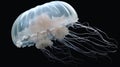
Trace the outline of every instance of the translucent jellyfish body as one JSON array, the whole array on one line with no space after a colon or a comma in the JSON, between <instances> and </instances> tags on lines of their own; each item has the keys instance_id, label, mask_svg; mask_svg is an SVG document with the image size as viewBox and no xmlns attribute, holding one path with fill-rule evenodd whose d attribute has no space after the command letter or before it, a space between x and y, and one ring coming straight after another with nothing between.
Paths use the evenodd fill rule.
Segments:
<instances>
[{"instance_id":1,"label":"translucent jellyfish body","mask_svg":"<svg viewBox=\"0 0 120 67\"><path fill-rule=\"evenodd\" d=\"M12 39L13 39L13 41L17 47L24 47L24 46L30 46L33 45L33 42L36 42L39 43L39 41L36 41L40 39L37 39L37 38L43 39L44 40L44 38L47 39L46 41L48 40L48 42L50 42L49 40L53 38L53 36L59 37L58 38L63 38L64 37L64 35L59 35L60 33L63 33L63 32L59 32L59 34L55 33L55 32L57 32L57 31L55 31L56 30L56 28L61 28L61 29L64 28L65 26L69 24L73 24L74 22L77 22L78 19L77 15L74 9L70 5L64 2L56 1L54 2L47 3L42 5L40 5L33 8L32 9L28 10L20 15L16 20L13 26L13 28L12 28ZM51 32L51 33L49 31L54 31L54 32ZM67 34L67 31L64 33ZM38 35L39 37L37 37ZM59 35L59 36L56 35ZM51 42L52 45L52 42ZM44 33L46 33L44 34ZM51 35L51 34L53 34ZM49 34L49 35L48 35ZM30 37L30 38L29 37ZM36 38L37 37L37 38ZM52 38L51 37L52 37ZM40 42L41 43L41 42ZM42 46L41 46L42 47Z\"/></svg>"},{"instance_id":2,"label":"translucent jellyfish body","mask_svg":"<svg viewBox=\"0 0 120 67\"><path fill-rule=\"evenodd\" d=\"M51 1L53 2L46 3L42 5L39 5L24 12L16 19L13 25L11 33L12 35L12 39L14 43L18 48L22 47L33 46L35 45L35 47L42 50L47 56L47 57L64 62L64 59L67 58L71 57L73 58L72 54L69 50L73 50L79 53L89 57L94 57L98 54L99 55L106 55L110 52L115 52L117 47L116 44L113 39L109 38L104 32L96 28L89 26L89 24L82 24L79 22L78 21L78 17L76 12L72 6L65 2L61 1ZM46 47L50 47L50 49L56 49L53 51L55 51L54 53L47 49ZM58 54L64 55L64 58L62 58L55 54L57 53ZM68 49L66 50L68 51L64 51L64 48ZM69 56L69 57L67 56L68 54Z\"/></svg>"}]
</instances>

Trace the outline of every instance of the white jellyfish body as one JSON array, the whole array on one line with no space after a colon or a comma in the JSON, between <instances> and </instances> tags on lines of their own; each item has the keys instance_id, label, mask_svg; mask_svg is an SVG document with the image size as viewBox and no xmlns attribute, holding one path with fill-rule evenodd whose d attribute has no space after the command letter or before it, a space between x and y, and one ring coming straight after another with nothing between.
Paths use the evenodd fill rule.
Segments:
<instances>
[{"instance_id":1,"label":"white jellyfish body","mask_svg":"<svg viewBox=\"0 0 120 67\"><path fill-rule=\"evenodd\" d=\"M60 27L64 27L69 24L74 24L72 23L77 22L78 18L76 13L74 9L68 4L64 2L58 1L54 1L56 2L52 2L37 6L29 10L28 10L20 15L15 22L12 29L12 37L13 41L16 45L17 47L28 46L30 45L22 45L25 43L21 42L23 38L24 41L24 39L29 37L32 38L30 37L36 37L34 38L35 40L37 35L38 36L40 36L37 38L44 38L41 36L48 36L47 33L49 34L50 32L48 32L48 30L50 31L54 31L52 32L50 33L54 33L55 36L61 38L65 36L63 35L61 35L61 37L59 34L55 33L57 30L56 29L56 28L60 29L59 28L63 29ZM65 33L66 36L67 31L63 33ZM37 42L38 41L34 40L35 41ZM46 34L43 33L45 32ZM60 36L56 36L58 35L59 35ZM51 35L50 36L51 38Z\"/></svg>"},{"instance_id":2,"label":"white jellyfish body","mask_svg":"<svg viewBox=\"0 0 120 67\"><path fill-rule=\"evenodd\" d=\"M116 50L112 48L117 48L116 43L112 40L102 31L96 28L93 28L88 25L89 24L85 25L78 22L78 17L76 12L72 6L65 2L61 1L51 1L53 2L46 3L42 5L39 5L24 12L16 19L13 25L11 33L12 35L12 39L15 45L20 48L20 47L33 46L34 46L35 44L36 48L40 49L49 57L63 62L64 60L58 57L47 49L46 48L46 47L50 47L52 49L63 51L63 47L60 46L62 46L66 47L65 48L74 50L80 53L90 57L95 57L96 54L103 55L107 55L108 52L115 52ZM57 44L54 42L52 41L58 41L64 45ZM77 30L77 32L74 31L68 28L78 29ZM68 52L66 53L69 54L71 55L69 56L73 55ZM88 45L92 47L88 47L85 45ZM84 32L80 32L83 30L85 30ZM64 54L65 54L64 52L60 52ZM100 47L100 49L98 48L96 47ZM83 47L85 49L82 49ZM108 41L111 40L110 42ZM81 46L82 48L80 48Z\"/></svg>"}]
</instances>

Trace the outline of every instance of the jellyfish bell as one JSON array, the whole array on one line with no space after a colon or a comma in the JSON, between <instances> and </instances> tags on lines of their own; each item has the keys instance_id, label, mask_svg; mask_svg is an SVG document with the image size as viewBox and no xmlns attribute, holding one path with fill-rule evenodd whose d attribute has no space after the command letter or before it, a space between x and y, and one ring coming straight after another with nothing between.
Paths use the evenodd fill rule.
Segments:
<instances>
[{"instance_id":1,"label":"jellyfish bell","mask_svg":"<svg viewBox=\"0 0 120 67\"><path fill-rule=\"evenodd\" d=\"M11 33L12 35L12 39L14 43L18 48L23 47L27 47L34 46L34 44L37 49L41 49L46 56L47 54L47 57L64 62L63 58L61 58L57 55L53 53L62 54L66 57L68 55L70 55L69 59L71 59L71 57L74 57L69 50L73 50L77 52L78 53L83 54L86 56L90 57L94 57L97 55L95 54L102 55L106 55L110 52L114 52L117 50L112 48L117 48L116 43L116 42L107 36L104 32L97 28L92 28L94 27L89 26L89 24L85 25L78 22L78 17L77 13L71 5L65 2L61 1L51 1L53 2L46 3L42 5L39 5L24 12L16 19L13 25ZM55 49L55 52L51 52L50 50L46 49L46 47L50 47L51 49ZM76 33L74 30L69 29L70 27L74 29L78 29ZM52 41L57 41L61 42L59 44ZM65 47L68 51L66 53L64 50ZM84 32L81 31L84 30ZM64 45L61 45L62 44ZM91 47L88 47L89 46ZM60 51L57 51L58 50Z\"/></svg>"},{"instance_id":2,"label":"jellyfish bell","mask_svg":"<svg viewBox=\"0 0 120 67\"><path fill-rule=\"evenodd\" d=\"M41 38L41 36L46 34L42 33L43 32L49 33L46 31L49 30L49 31L53 29L53 32L51 33L55 33L52 35L55 35L58 39L58 37L61 38L64 36L62 35L57 34L57 32L60 32L58 31L57 30L58 27L58 30L61 29L62 29L62 26L65 30L65 26L69 24L73 24L73 23L78 21L78 17L76 12L75 11L72 6L71 6L65 2L59 1L52 1L54 2L46 3L42 5L37 6L31 9L26 11L23 13L18 17L13 25L12 30L12 37L14 44L18 47L27 46L30 44L26 45L21 45L25 43L21 42L23 38L23 42L24 41L24 37L30 37L32 35L39 34Z\"/></svg>"}]
</instances>

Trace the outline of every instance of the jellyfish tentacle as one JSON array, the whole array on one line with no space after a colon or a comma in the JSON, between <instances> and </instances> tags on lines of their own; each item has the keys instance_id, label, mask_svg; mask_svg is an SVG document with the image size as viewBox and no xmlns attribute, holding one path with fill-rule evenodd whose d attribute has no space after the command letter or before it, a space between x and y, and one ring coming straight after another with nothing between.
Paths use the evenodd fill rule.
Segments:
<instances>
[{"instance_id":1,"label":"jellyfish tentacle","mask_svg":"<svg viewBox=\"0 0 120 67\"><path fill-rule=\"evenodd\" d=\"M95 53L89 52L87 52L77 47L71 43L64 39L63 43L68 47L76 51L77 52L89 57L94 58L95 58L97 57L93 54Z\"/></svg>"},{"instance_id":2,"label":"jellyfish tentacle","mask_svg":"<svg viewBox=\"0 0 120 67\"><path fill-rule=\"evenodd\" d=\"M73 57L71 53L69 48L65 47L65 45L61 45L57 44L55 44L59 46L57 46L53 45L50 49L53 51L50 52L49 50L45 49L43 50L47 51L45 52L42 50L45 54L47 57L54 59L65 64L68 63L73 63L71 62L77 63L74 61L79 61L74 57ZM58 54L60 54L64 55L64 57L60 57L56 55ZM57 49L61 51L57 52L56 51ZM64 49L67 49L67 51L64 51ZM55 49L55 50L52 49L56 48ZM53 53L52 54L52 52L53 52ZM47 53L47 56L46 54Z\"/></svg>"},{"instance_id":3,"label":"jellyfish tentacle","mask_svg":"<svg viewBox=\"0 0 120 67\"><path fill-rule=\"evenodd\" d=\"M98 54L103 55L107 55L106 52L107 51L103 51L95 48L92 44L85 42L83 43L87 43L87 45L91 46L92 49L88 48L81 44L80 44L79 40L74 40L76 41L72 40L71 41L75 43L76 43L80 46L84 47L85 49L89 50L90 53L91 51ZM67 40L68 40L68 39L67 38ZM93 49L94 49L94 50L93 51Z\"/></svg>"},{"instance_id":4,"label":"jellyfish tentacle","mask_svg":"<svg viewBox=\"0 0 120 67\"><path fill-rule=\"evenodd\" d=\"M80 39L85 41L92 42L89 38L96 40L100 42L104 43L106 43L102 41L97 39L97 38L92 37L88 36L84 37L84 38L76 35L73 33L72 32L71 36L74 35L75 36L74 39ZM93 44L96 44L98 46L105 47L109 47L109 45L104 46L102 45L98 45L95 43Z\"/></svg>"},{"instance_id":5,"label":"jellyfish tentacle","mask_svg":"<svg viewBox=\"0 0 120 67\"><path fill-rule=\"evenodd\" d=\"M56 56L48 50L46 49L45 49L40 50L44 53L43 54L49 58L54 59L63 63L65 62L63 61Z\"/></svg>"},{"instance_id":6,"label":"jellyfish tentacle","mask_svg":"<svg viewBox=\"0 0 120 67\"><path fill-rule=\"evenodd\" d=\"M108 35L106 33L99 29L95 27L98 32L102 34L108 39L113 41L116 45L114 45L117 49L117 45L118 43L115 39L108 37ZM112 42L107 42L110 43Z\"/></svg>"},{"instance_id":7,"label":"jellyfish tentacle","mask_svg":"<svg viewBox=\"0 0 120 67\"><path fill-rule=\"evenodd\" d=\"M61 61L66 61L63 63L67 64L65 63L78 63L75 61L84 61L79 59L78 59L73 56L70 50L70 48L69 48L64 45L64 48L68 49L66 50L68 51L62 51L64 50L57 52L57 54L61 54L65 56L59 59L63 60ZM62 47L59 48L63 49ZM59 46L60 46L60 45L59 44ZM54 46L53 45L53 47L54 47Z\"/></svg>"},{"instance_id":8,"label":"jellyfish tentacle","mask_svg":"<svg viewBox=\"0 0 120 67\"><path fill-rule=\"evenodd\" d=\"M115 52L117 50L113 51L106 49L110 47L108 43L106 46L105 46L101 44L95 43L96 42L89 40L91 39L87 39L90 37L85 37L84 38L76 35L74 34L68 34L71 35L74 39L76 39L74 38L79 39L86 42L87 43L88 42L92 43L92 44L97 46L102 47L107 50L109 51L107 52ZM94 37L92 37L90 38L94 39ZM96 40L100 41L101 40L95 39ZM103 41L102 43L104 43ZM105 44L106 44L106 43L105 42ZM91 44L91 46L92 46L92 45Z\"/></svg>"},{"instance_id":9,"label":"jellyfish tentacle","mask_svg":"<svg viewBox=\"0 0 120 67\"><path fill-rule=\"evenodd\" d=\"M86 54L87 53L83 53L83 51L81 52L79 50L79 52L85 55L89 57L95 58L97 61L97 56L95 55L96 53L100 55L105 56L107 59L108 57L108 61L109 59L111 63L112 60L111 59L107 54L108 53L103 52L105 53L100 53L96 51L95 51L88 49L91 51ZM73 50L74 47L69 44L67 46L71 48L71 46ZM76 49L74 49L75 50L76 52ZM90 54L93 53L92 55ZM66 43L65 44L66 46ZM77 51L77 52L78 52L78 51Z\"/></svg>"},{"instance_id":10,"label":"jellyfish tentacle","mask_svg":"<svg viewBox=\"0 0 120 67\"><path fill-rule=\"evenodd\" d=\"M81 24L77 24L76 22L75 26L77 25L83 28L86 28L87 31L89 31L89 30L93 30L94 32L91 32L97 35L99 35L99 37L101 38L101 40L103 40L104 42L109 43L107 40L104 39L104 37L100 34L100 32L103 33L107 37L107 39L111 39L103 32L100 29L97 29L97 28L95 29L89 26L86 26ZM96 29L97 29L97 30Z\"/></svg>"},{"instance_id":11,"label":"jellyfish tentacle","mask_svg":"<svg viewBox=\"0 0 120 67\"><path fill-rule=\"evenodd\" d=\"M77 35L97 35L91 32L92 33L84 33L80 34L82 33L77 33L71 30L68 31L71 33Z\"/></svg>"},{"instance_id":12,"label":"jellyfish tentacle","mask_svg":"<svg viewBox=\"0 0 120 67\"><path fill-rule=\"evenodd\" d=\"M78 40L75 41L74 40L71 40L72 42L77 43L80 46L84 47L86 49L90 51L94 51L97 52L97 51L100 51L100 53L104 53L102 55L106 55L106 53L105 53L106 51L102 51L102 50L97 49L91 44L87 43L87 45L90 45L92 49L88 48L84 46L82 44L80 44ZM94 49L94 50L91 50ZM68 40L68 39L67 39ZM78 41L78 42L77 41ZM85 43L86 43L86 42ZM95 51L96 50L96 51Z\"/></svg>"},{"instance_id":13,"label":"jellyfish tentacle","mask_svg":"<svg viewBox=\"0 0 120 67\"><path fill-rule=\"evenodd\" d=\"M116 50L111 50L111 49L109 49L109 48L114 48L117 49L114 47L114 44L111 45L111 44L105 43L100 41L100 40L96 39L97 38L89 37L88 39L86 39L86 42L89 42L92 43L94 45L101 47L107 50L107 52L116 52ZM94 39L94 40L97 40L99 42L103 43L103 44L98 43L93 41L89 39ZM106 45L103 45L103 44L106 44ZM107 48L108 48L108 49Z\"/></svg>"},{"instance_id":14,"label":"jellyfish tentacle","mask_svg":"<svg viewBox=\"0 0 120 67\"><path fill-rule=\"evenodd\" d=\"M108 41L107 40L112 40L115 41L116 44L118 43L113 38L109 38L106 33L97 28L93 28L89 26L89 27L80 24L75 24L75 25L79 25L87 29L86 30L90 29L93 30L94 32L91 32L90 34L92 33L98 35L99 38L100 38L100 40L97 39L97 38L94 37L93 39L97 40L103 43L106 43L108 46L111 45L111 46L114 46L115 48L117 48L117 45L115 45L114 43ZM84 38L88 38L88 37L84 37ZM107 40L105 39L106 36ZM75 35L76 33L74 33ZM102 34L104 34L102 35ZM103 36L104 35L104 37ZM70 31L71 32L71 31ZM73 33L73 32L72 32Z\"/></svg>"},{"instance_id":15,"label":"jellyfish tentacle","mask_svg":"<svg viewBox=\"0 0 120 67\"><path fill-rule=\"evenodd\" d=\"M71 41L69 38L66 37L65 39L68 40L70 42L70 41L75 43L83 47L88 50L90 49L77 42L79 42L77 39L76 40L75 39L74 40L72 39ZM80 42L81 42L81 41Z\"/></svg>"}]
</instances>

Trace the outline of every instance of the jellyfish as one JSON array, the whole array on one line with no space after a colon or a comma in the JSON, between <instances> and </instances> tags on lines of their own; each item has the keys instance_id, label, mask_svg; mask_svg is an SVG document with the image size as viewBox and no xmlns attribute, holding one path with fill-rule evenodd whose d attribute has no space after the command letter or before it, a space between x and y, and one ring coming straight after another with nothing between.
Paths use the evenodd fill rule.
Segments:
<instances>
[{"instance_id":1,"label":"jellyfish","mask_svg":"<svg viewBox=\"0 0 120 67\"><path fill-rule=\"evenodd\" d=\"M21 48L29 47L31 46L35 46L35 47L43 52L45 56L54 60L57 60L64 63L67 62L72 61L70 60L75 59L74 62L77 58L73 55L75 51L77 54L81 54L88 57L93 58L94 58L98 55L107 56L109 52L110 53L113 53L117 51L117 44L115 40L111 38L108 37L106 33L99 29L95 27L90 26L88 23L81 23L77 20L79 20L77 13L73 7L69 4L63 1L52 1L41 5L39 5L24 12L18 16L13 25L12 28L11 32L12 40L16 47ZM74 52L72 52L73 50Z\"/></svg>"}]
</instances>

